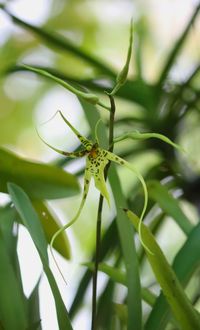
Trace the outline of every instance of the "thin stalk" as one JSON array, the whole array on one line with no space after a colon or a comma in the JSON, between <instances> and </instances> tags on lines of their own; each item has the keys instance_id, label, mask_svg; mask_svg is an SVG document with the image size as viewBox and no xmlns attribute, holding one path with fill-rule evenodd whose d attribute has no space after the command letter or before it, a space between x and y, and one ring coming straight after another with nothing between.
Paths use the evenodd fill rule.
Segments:
<instances>
[{"instance_id":1,"label":"thin stalk","mask_svg":"<svg viewBox=\"0 0 200 330\"><path fill-rule=\"evenodd\" d=\"M96 322L97 302L97 287L98 267L100 259L101 236L102 211L103 207L103 199L104 199L102 195L100 195L97 216L96 237L96 242L95 261L94 268L93 281L92 302L92 315L91 330L95 330L96 328ZM113 151L114 122L115 108L115 104L114 99L112 95L108 94L110 101L111 107L109 125L109 151ZM105 180L106 180L108 173L109 168L110 166L110 162L109 162L106 167L104 172Z\"/></svg>"}]
</instances>

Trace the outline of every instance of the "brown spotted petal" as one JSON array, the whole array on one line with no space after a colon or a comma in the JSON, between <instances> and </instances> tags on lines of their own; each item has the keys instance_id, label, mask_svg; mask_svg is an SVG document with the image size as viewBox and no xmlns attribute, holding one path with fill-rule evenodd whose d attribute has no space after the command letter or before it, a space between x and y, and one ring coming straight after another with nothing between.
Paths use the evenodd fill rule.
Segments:
<instances>
[{"instance_id":1,"label":"brown spotted petal","mask_svg":"<svg viewBox=\"0 0 200 330\"><path fill-rule=\"evenodd\" d=\"M98 147L96 154L96 156L94 157L89 156L88 159L89 160L88 165L88 169L93 177L94 178L95 186L106 199L110 207L110 203L109 194L107 190L106 184L104 176L104 170L109 160L106 157L105 152L106 152L107 155L107 152L103 150L99 148Z\"/></svg>"}]
</instances>

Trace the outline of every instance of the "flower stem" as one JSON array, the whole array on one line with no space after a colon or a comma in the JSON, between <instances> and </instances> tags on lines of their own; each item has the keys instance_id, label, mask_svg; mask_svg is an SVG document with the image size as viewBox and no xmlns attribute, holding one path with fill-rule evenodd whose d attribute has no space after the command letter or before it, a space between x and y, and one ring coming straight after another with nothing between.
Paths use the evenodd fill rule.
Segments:
<instances>
[{"instance_id":1,"label":"flower stem","mask_svg":"<svg viewBox=\"0 0 200 330\"><path fill-rule=\"evenodd\" d=\"M100 195L99 200L97 216L96 235L96 244L95 261L94 268L93 281L92 302L92 315L91 330L95 330L96 329L96 325L97 303L97 286L98 268L100 256L101 238L101 233L102 213L104 196ZM113 140L114 124L115 108L115 104L114 99L112 95L108 94L110 101L111 108L110 112L109 127L109 151L113 152ZM110 161L105 168L104 175L106 180L108 173L108 172L110 165Z\"/></svg>"}]
</instances>

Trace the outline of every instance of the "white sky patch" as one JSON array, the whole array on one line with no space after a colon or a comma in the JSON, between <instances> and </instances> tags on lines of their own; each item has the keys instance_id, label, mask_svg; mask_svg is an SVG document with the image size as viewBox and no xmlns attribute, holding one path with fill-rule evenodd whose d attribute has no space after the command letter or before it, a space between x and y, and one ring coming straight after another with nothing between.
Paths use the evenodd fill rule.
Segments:
<instances>
[{"instance_id":1,"label":"white sky patch","mask_svg":"<svg viewBox=\"0 0 200 330\"><path fill-rule=\"evenodd\" d=\"M167 41L172 45L172 38L176 39L182 31L190 17L191 17L193 11L195 7L194 5L194 1L182 0L174 0L173 2L168 0L166 1L162 1L158 2L157 0L152 0L147 3L148 10L151 12L151 25L153 29L157 36L157 40L166 42Z\"/></svg>"},{"instance_id":2,"label":"white sky patch","mask_svg":"<svg viewBox=\"0 0 200 330\"><path fill-rule=\"evenodd\" d=\"M41 280L39 291L40 303L40 309L42 325L42 330L51 330L49 329L55 330L59 330L56 313L55 306L55 304L53 296L48 282L46 276L43 276Z\"/></svg>"},{"instance_id":3,"label":"white sky patch","mask_svg":"<svg viewBox=\"0 0 200 330\"><path fill-rule=\"evenodd\" d=\"M21 19L33 24L42 24L48 18L50 9L51 9L51 0L22 0L16 0L14 1L10 1L8 6L7 7L12 13Z\"/></svg>"},{"instance_id":4,"label":"white sky patch","mask_svg":"<svg viewBox=\"0 0 200 330\"><path fill-rule=\"evenodd\" d=\"M6 14L4 14L0 9L0 46L4 44L8 38L9 38L13 31L12 25L10 21L10 20Z\"/></svg>"},{"instance_id":5,"label":"white sky patch","mask_svg":"<svg viewBox=\"0 0 200 330\"><path fill-rule=\"evenodd\" d=\"M18 249L19 260L23 285L24 292L26 296L29 296L37 282L42 271L42 267L40 259L36 249L32 240L28 232L24 227L25 226L20 226L19 231L19 237L17 251Z\"/></svg>"},{"instance_id":6,"label":"white sky patch","mask_svg":"<svg viewBox=\"0 0 200 330\"><path fill-rule=\"evenodd\" d=\"M12 74L7 76L4 83L4 91L5 93L10 99L15 100L24 100L32 96L35 91L36 91L38 87L38 83L36 80L30 79L29 79L28 75L20 72L15 73L17 74ZM16 92L17 89L17 94Z\"/></svg>"},{"instance_id":7,"label":"white sky patch","mask_svg":"<svg viewBox=\"0 0 200 330\"><path fill-rule=\"evenodd\" d=\"M97 19L102 23L100 24L106 23L104 22L111 24L119 23L127 23L132 17L136 15L134 2L132 1L125 0L125 1L118 0L110 1L104 0L102 1L88 1L88 5L91 10L92 14L95 14Z\"/></svg>"},{"instance_id":8,"label":"white sky patch","mask_svg":"<svg viewBox=\"0 0 200 330\"><path fill-rule=\"evenodd\" d=\"M10 13L18 17L23 20L35 25L39 25L43 24L48 17L51 7L52 0L17 0L8 2L6 7L10 12ZM0 10L0 46L4 44L9 37L15 32L18 31L19 27L13 23L7 14Z\"/></svg>"},{"instance_id":9,"label":"white sky patch","mask_svg":"<svg viewBox=\"0 0 200 330\"><path fill-rule=\"evenodd\" d=\"M19 60L20 63L23 63L28 65L32 65L32 64L40 66L48 67L52 67L54 66L54 62L56 57L55 53L46 47L42 45L41 45L37 47L38 48L28 50L25 54L24 52L23 54Z\"/></svg>"},{"instance_id":10,"label":"white sky patch","mask_svg":"<svg viewBox=\"0 0 200 330\"><path fill-rule=\"evenodd\" d=\"M147 51L143 52L144 74L145 80L154 81L160 73L167 57L174 44L185 28L196 7L196 0L165 0L161 1L153 0L146 1L144 0L141 2L142 10L148 21L148 27L150 30L151 39L143 46L147 47ZM179 62L181 57L186 62L189 53L189 49L184 47L177 58ZM193 27L190 31L188 38L186 38L184 45L188 45L188 40L191 40L191 33L193 37L197 19ZM185 62L182 67L182 77L176 72L176 79L178 75L179 81L184 76L187 63ZM194 53L196 45L192 48ZM151 65L149 65L149 61L151 58ZM192 57L189 55L190 61Z\"/></svg>"},{"instance_id":11,"label":"white sky patch","mask_svg":"<svg viewBox=\"0 0 200 330\"><path fill-rule=\"evenodd\" d=\"M10 203L10 198L8 194L4 193L0 193L0 207L4 207L9 201Z\"/></svg>"}]
</instances>

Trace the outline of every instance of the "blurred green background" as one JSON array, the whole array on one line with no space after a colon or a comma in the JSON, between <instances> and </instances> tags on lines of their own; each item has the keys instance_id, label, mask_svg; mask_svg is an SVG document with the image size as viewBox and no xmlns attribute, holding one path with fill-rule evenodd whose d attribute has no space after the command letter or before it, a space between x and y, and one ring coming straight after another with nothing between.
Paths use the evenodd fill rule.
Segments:
<instances>
[{"instance_id":1,"label":"blurred green background","mask_svg":"<svg viewBox=\"0 0 200 330\"><path fill-rule=\"evenodd\" d=\"M56 117L45 125L39 126L53 116L58 109L85 135L89 134L90 130L81 105L75 96L58 86L31 73L17 71L16 66L22 63L47 67L58 71L72 81L95 82L109 87L112 79L96 67L69 51L65 51L46 42L34 33L13 21L6 13L0 10L0 71L1 75L0 86L0 145L14 151L28 159L52 163L60 158L42 143L36 134L35 127L39 127L40 132L50 144L63 149L74 150L78 145L77 140L62 121ZM64 1L60 0L22 1L13 0L5 2L10 12L25 21L62 36L85 52L97 58L116 74L124 65L128 43L129 24L132 16L134 24L134 40L132 61L130 67L129 79L133 81L144 81L149 86L156 84L170 50L184 29L198 3L191 0L160 1L154 0L145 1L139 0L108 0L72 0ZM187 179L199 178L200 166L199 148L200 142L199 119L200 115L199 92L199 74L186 89L181 96L183 101L192 102L195 97L195 111L190 111L176 127L176 135L172 137L186 149L188 156L176 156L179 166ZM66 304L70 305L80 274L79 262L87 260L95 244L95 224L93 220L96 215L98 192L92 187L84 210L77 224L75 224L69 235L72 251L73 261L69 264L60 259L70 285L71 292L68 296ZM200 21L198 17L192 26L179 55L176 59L165 84L167 92L175 91L177 87L184 83L199 63L200 54L199 39ZM117 110L116 119L131 116L135 117L134 130L142 127L140 119L145 117L145 108L135 95L132 100L121 97L116 99ZM163 229L159 239L171 261L184 239L182 232L169 220ZM49 203L63 223L72 217L80 200L80 195L66 199ZM161 162L162 155L151 147L134 158L135 164L144 174ZM133 185L126 171L121 168L119 171L125 196L129 196ZM78 329L81 323L87 330L89 305L88 299L82 312L74 323ZM24 284L28 294L36 281L38 274L34 275L31 284L28 277L26 267L22 261L22 268L24 275ZM122 142L115 150L119 154L133 149L137 150L137 142ZM113 204L111 212L105 204L103 228L107 228L115 211ZM190 215L195 223L197 219L197 210L185 203L183 207L186 213ZM49 325L53 323L51 312L44 311L44 329L49 329ZM23 244L29 244L26 234L22 232L22 238L18 246L23 256L21 260L26 260L23 250ZM126 132L131 126L131 122L116 126L116 135ZM83 162L76 162L73 166L69 164L65 168L74 173L83 168ZM151 282L148 265L143 268L143 280L145 284ZM5 194L0 194L0 205L4 204L6 199ZM167 131L161 132L171 136L171 129L170 122ZM108 121L108 114L101 111L104 121ZM160 114L161 118L165 114L164 101ZM32 258L33 248L31 248L26 263ZM169 245L168 239L169 233L173 243ZM63 284L59 279L61 289L65 291ZM185 111L183 102L180 114ZM104 274L99 282L104 283ZM147 102L153 102L151 96ZM17 72L5 74L12 70ZM99 94L106 100L105 95ZM154 125L156 132L159 128Z\"/></svg>"}]
</instances>

